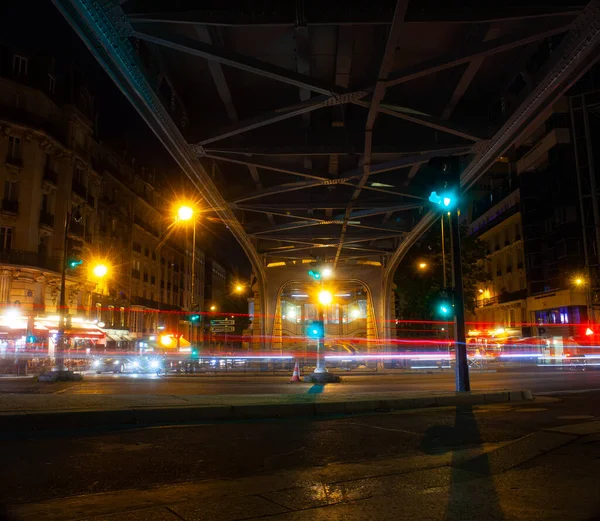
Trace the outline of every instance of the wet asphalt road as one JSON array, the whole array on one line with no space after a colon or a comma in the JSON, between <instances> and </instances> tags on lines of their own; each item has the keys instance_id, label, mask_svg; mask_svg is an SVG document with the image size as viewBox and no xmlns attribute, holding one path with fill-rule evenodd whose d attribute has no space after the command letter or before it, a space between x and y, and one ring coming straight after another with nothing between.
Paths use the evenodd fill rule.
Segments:
<instances>
[{"instance_id":1,"label":"wet asphalt road","mask_svg":"<svg viewBox=\"0 0 600 521\"><path fill-rule=\"evenodd\" d=\"M512 440L543 428L600 416L600 393L565 394L557 401L542 396L541 403L503 404L473 407L473 414L478 428L465 430L457 425L457 408L434 409L316 419L244 421L126 429L103 428L97 430L31 433L9 438L0 433L0 456L5 477L0 492L0 502L16 503L68 496L217 478L232 478L279 470L300 468L389 457L412 456L446 451L459 447ZM573 415L580 416L579 420L567 419Z\"/></svg>"},{"instance_id":2,"label":"wet asphalt road","mask_svg":"<svg viewBox=\"0 0 600 521\"><path fill-rule=\"evenodd\" d=\"M37 383L30 379L0 379L0 393L52 393L81 394L154 394L171 395L252 394L307 393L311 384L289 384L289 376L209 376L189 375L159 377L152 375L102 375L90 374L81 382L68 382L52 385ZM534 393L569 390L600 389L600 371L574 372L542 368L534 369L525 368L519 370L507 369L494 372L471 372L471 385L473 390L531 389ZM454 390L454 372L448 371L442 373L402 374L342 375L343 383L325 386L324 392L330 394L336 393L408 391L419 391Z\"/></svg>"}]
</instances>

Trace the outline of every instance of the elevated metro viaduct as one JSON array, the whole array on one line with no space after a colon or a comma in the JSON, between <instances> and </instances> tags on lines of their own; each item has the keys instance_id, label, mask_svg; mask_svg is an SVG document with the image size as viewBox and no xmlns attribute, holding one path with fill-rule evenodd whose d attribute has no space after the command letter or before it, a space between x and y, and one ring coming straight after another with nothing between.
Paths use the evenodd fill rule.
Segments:
<instances>
[{"instance_id":1,"label":"elevated metro viaduct","mask_svg":"<svg viewBox=\"0 0 600 521\"><path fill-rule=\"evenodd\" d=\"M332 0L196 1L184 0L52 0L198 190L198 197L224 222L247 254L256 276L256 348L278 350L283 332L281 297L290 283L307 279L302 259L317 259L333 266L338 281L363 281L369 296L365 329L370 341L387 338L386 326L392 319L392 276L405 253L436 220L436 214L426 206L427 160L440 155L461 155L463 191L467 190L600 58L600 1L530 2L492 1L350 0L342 3Z\"/></svg>"}]
</instances>

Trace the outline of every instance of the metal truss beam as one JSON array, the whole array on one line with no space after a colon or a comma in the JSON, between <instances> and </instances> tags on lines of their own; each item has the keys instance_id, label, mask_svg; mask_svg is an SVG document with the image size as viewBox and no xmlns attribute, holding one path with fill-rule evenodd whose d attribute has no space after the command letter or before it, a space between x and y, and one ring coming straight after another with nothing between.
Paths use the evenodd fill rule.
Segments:
<instances>
[{"instance_id":1,"label":"metal truss beam","mask_svg":"<svg viewBox=\"0 0 600 521\"><path fill-rule=\"evenodd\" d=\"M275 226L265 230L261 230L254 232L250 233L250 235L255 236L284 231L288 230L292 230L302 228L325 225L336 224L330 221L318 220L319 219L312 220L308 220L304 219L306 220L293 223L288 223L280 225Z\"/></svg>"},{"instance_id":2,"label":"metal truss beam","mask_svg":"<svg viewBox=\"0 0 600 521\"><path fill-rule=\"evenodd\" d=\"M339 241L339 235L333 235L300 235L299 236L285 235L259 236L260 239L282 242L297 243L301 243L304 241L326 241L327 244L330 241L336 241L336 246ZM355 244L365 242L375 242L381 240L392 239L405 236L407 232L399 232L376 235L371 232L364 232L361 234L346 235L345 244Z\"/></svg>"},{"instance_id":3,"label":"metal truss beam","mask_svg":"<svg viewBox=\"0 0 600 521\"><path fill-rule=\"evenodd\" d=\"M403 25L409 0L397 0L391 27L389 32L385 50L382 59L377 80L369 108L365 129L365 140L363 164L363 172L358 184L348 204L343 220L340 243L334 258L334 270L337 265L342 250L342 246L348 226L354 203L358 198L369 177L373 173L371 168L373 133L375 122L379 114L380 105L386 93L388 75L393 66L396 49Z\"/></svg>"},{"instance_id":4,"label":"metal truss beam","mask_svg":"<svg viewBox=\"0 0 600 521\"><path fill-rule=\"evenodd\" d=\"M259 128L312 112L325 107L346 104L365 96L368 91L358 91L353 93L336 96L326 95L317 96L291 106L265 113L253 118L248 119L228 128L224 129L218 134L202 140L199 144L203 146L237 135Z\"/></svg>"},{"instance_id":5,"label":"metal truss beam","mask_svg":"<svg viewBox=\"0 0 600 521\"><path fill-rule=\"evenodd\" d=\"M561 27L546 30L532 35L530 32L507 36L483 42L479 46L474 46L460 52L451 53L436 59L421 63L411 67L391 73L388 80L388 87L395 85L466 63L478 57L484 57L522 46L559 34L564 33L572 29L573 25L569 24Z\"/></svg>"},{"instance_id":6,"label":"metal truss beam","mask_svg":"<svg viewBox=\"0 0 600 521\"><path fill-rule=\"evenodd\" d=\"M355 145L335 144L330 145L316 144L312 145L308 145L276 147L222 147L204 147L205 153L221 155L264 156L316 156L345 155L351 153L357 155L364 155L363 144L359 148ZM455 149L467 146L464 142L432 143L411 143L403 141L402 143L391 145L380 145L374 144L371 151L372 155L395 155L412 154L435 151L441 154L451 153ZM321 142L326 142L328 138L317 135L314 141Z\"/></svg>"},{"instance_id":7,"label":"metal truss beam","mask_svg":"<svg viewBox=\"0 0 600 521\"><path fill-rule=\"evenodd\" d=\"M283 210L287 210L291 211L298 210L306 210L309 206L314 210L322 210L345 209L347 205L347 201L318 201L316 202L310 201L304 202L277 203L257 204L247 204L233 205L234 208L253 210L271 211L275 212ZM405 205L390 206L389 201L379 201L359 200L354 204L354 209L367 209L369 210L382 208L387 210L391 208L397 208L399 209Z\"/></svg>"},{"instance_id":8,"label":"metal truss beam","mask_svg":"<svg viewBox=\"0 0 600 521\"><path fill-rule=\"evenodd\" d=\"M193 10L136 12L130 14L130 18L133 23L148 23L187 24L229 27L292 27L294 23L293 5L290 9L279 7L274 11L259 7L253 11L251 7L242 11L238 9L197 9ZM463 24L530 19L561 16L565 17L577 15L579 11L576 7L579 2L575 2L569 6L502 6L485 4L485 6L470 5L466 7L424 7L418 3L414 6L409 6L405 23L463 23ZM363 5L358 8L348 5L332 7L320 3L306 7L306 26L390 25L394 10L378 4Z\"/></svg>"},{"instance_id":9,"label":"metal truss beam","mask_svg":"<svg viewBox=\"0 0 600 521\"><path fill-rule=\"evenodd\" d=\"M461 184L464 191L473 185L494 163L496 158L504 154L517 140L537 123L548 109L587 71L600 59L600 0L591 0L572 25L574 29L567 34L540 72L535 88L531 91L505 123L490 140L478 144L475 154L461 176ZM439 213L430 211L421 219L390 258L386 266L384 293L390 295L393 275L400 261L415 243L439 218ZM389 310L385 320L392 318Z\"/></svg>"},{"instance_id":10,"label":"metal truss beam","mask_svg":"<svg viewBox=\"0 0 600 521\"><path fill-rule=\"evenodd\" d=\"M394 110L385 106L381 106L378 110L382 113L420 125L476 142L481 140L482 138L463 128L452 123L435 118L431 116L417 114L409 112ZM369 102L359 100L352 103L366 108L370 108Z\"/></svg>"},{"instance_id":11,"label":"metal truss beam","mask_svg":"<svg viewBox=\"0 0 600 521\"><path fill-rule=\"evenodd\" d=\"M172 33L162 31L152 34L136 30L132 30L131 36L146 41L192 55L196 56L251 73L332 97L336 95L343 95L348 91L314 78L243 55L224 49L215 47L191 38Z\"/></svg>"}]
</instances>

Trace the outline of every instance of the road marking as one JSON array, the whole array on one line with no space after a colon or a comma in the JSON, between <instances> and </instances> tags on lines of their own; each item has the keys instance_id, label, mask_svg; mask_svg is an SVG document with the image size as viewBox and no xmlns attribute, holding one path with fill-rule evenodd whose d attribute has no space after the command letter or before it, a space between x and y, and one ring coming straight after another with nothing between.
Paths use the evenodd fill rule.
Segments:
<instances>
[{"instance_id":1,"label":"road marking","mask_svg":"<svg viewBox=\"0 0 600 521\"><path fill-rule=\"evenodd\" d=\"M539 392L535 392L534 395L541 395L539 396L547 395L551 395L574 394L578 394L592 392L596 392L600 391L600 388L593 388L591 389L586 389L564 390L547 391Z\"/></svg>"},{"instance_id":2,"label":"road marking","mask_svg":"<svg viewBox=\"0 0 600 521\"><path fill-rule=\"evenodd\" d=\"M359 423L357 422L348 422L347 424L351 425L355 425L363 427L386 431L399 432L417 436L423 437L426 435L418 433L401 429L389 428L371 425Z\"/></svg>"},{"instance_id":3,"label":"road marking","mask_svg":"<svg viewBox=\"0 0 600 521\"><path fill-rule=\"evenodd\" d=\"M573 424L550 428L545 429L546 431L562 433L567 434L582 435L586 435L593 434L600 432L600 421L593 421L584 423L577 424Z\"/></svg>"},{"instance_id":4,"label":"road marking","mask_svg":"<svg viewBox=\"0 0 600 521\"><path fill-rule=\"evenodd\" d=\"M62 394L74 388L80 387L83 385L81 384L76 384L57 391L51 394Z\"/></svg>"}]
</instances>

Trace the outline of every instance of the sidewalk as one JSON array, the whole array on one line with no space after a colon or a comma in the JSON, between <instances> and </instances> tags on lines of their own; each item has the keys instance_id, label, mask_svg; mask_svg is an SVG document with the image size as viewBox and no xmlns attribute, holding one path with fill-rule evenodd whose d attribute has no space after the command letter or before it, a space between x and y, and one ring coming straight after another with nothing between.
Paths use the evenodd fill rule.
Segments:
<instances>
[{"instance_id":1,"label":"sidewalk","mask_svg":"<svg viewBox=\"0 0 600 521\"><path fill-rule=\"evenodd\" d=\"M416 392L376 392L345 394L322 394L323 386L313 385L306 394L228 395L130 395L0 394L0 418L7 429L14 430L93 427L97 426L229 420L260 418L309 417L318 415L364 413L379 411L402 410L444 406L467 405L532 400L531 391L481 391L465 393L424 391Z\"/></svg>"},{"instance_id":2,"label":"sidewalk","mask_svg":"<svg viewBox=\"0 0 600 521\"><path fill-rule=\"evenodd\" d=\"M595 520L599 512L597 493L600 482L596 468L597 444L600 440L600 422L595 421L539 431L506 443L483 443L475 447L438 453L427 450L427 441L433 433L424 435L422 454L267 473L229 480L214 480L178 483L147 489L127 489L99 494L77 496L14 506L9 510L20 520L72 521L84 519L88 521L200 521L233 521L254 519L288 521L340 520L349 521L377 520L382 521L412 520L433 521L525 520L556 521L565 519L587 521ZM457 412L457 423L465 423L477 429L471 409L467 407Z\"/></svg>"}]
</instances>

